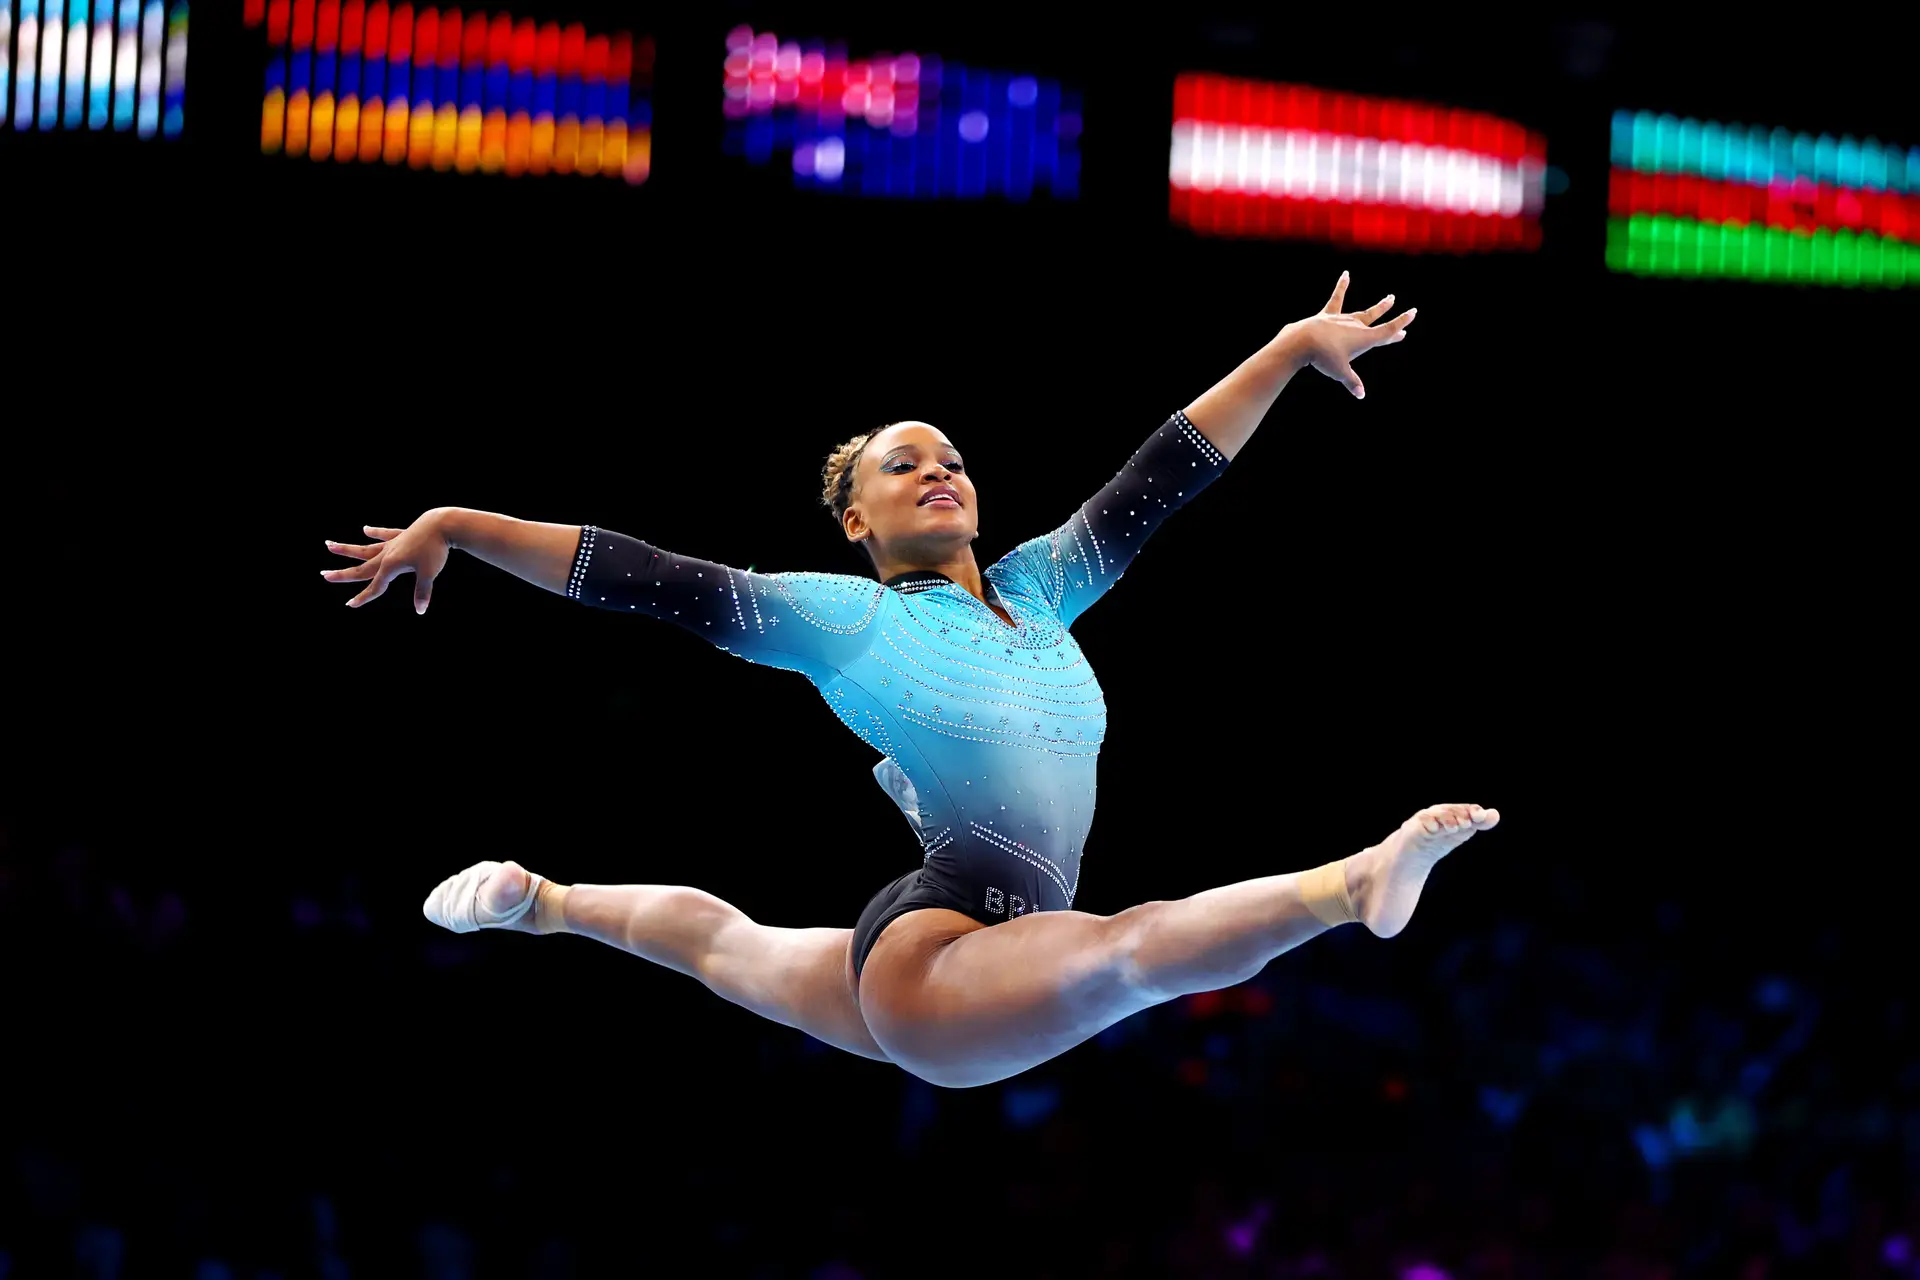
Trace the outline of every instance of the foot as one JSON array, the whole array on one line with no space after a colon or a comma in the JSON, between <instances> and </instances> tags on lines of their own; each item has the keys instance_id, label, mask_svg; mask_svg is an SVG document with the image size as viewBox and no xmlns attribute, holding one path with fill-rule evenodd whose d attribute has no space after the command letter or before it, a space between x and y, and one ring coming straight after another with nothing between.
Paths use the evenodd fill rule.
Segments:
<instances>
[{"instance_id":1,"label":"foot","mask_svg":"<svg viewBox=\"0 0 1920 1280\"><path fill-rule=\"evenodd\" d=\"M431 921L459 934L484 928L506 928L535 933L533 910L539 879L514 862L480 862L436 886L423 905L423 913Z\"/></svg>"},{"instance_id":2,"label":"foot","mask_svg":"<svg viewBox=\"0 0 1920 1280\"><path fill-rule=\"evenodd\" d=\"M1385 840L1346 860L1347 887L1358 915L1372 932L1382 938L1394 937L1407 926L1430 871L1439 860L1477 832L1490 829L1500 821L1498 811L1467 804L1436 805L1418 811Z\"/></svg>"}]
</instances>

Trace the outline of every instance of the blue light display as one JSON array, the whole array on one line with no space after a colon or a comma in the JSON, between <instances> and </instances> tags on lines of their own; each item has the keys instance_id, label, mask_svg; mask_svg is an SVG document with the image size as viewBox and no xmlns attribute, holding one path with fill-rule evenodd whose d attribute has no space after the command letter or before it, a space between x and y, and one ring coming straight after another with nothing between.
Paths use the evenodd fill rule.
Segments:
<instances>
[{"instance_id":1,"label":"blue light display","mask_svg":"<svg viewBox=\"0 0 1920 1280\"><path fill-rule=\"evenodd\" d=\"M921 198L979 198L991 195L1021 201L1040 191L1060 200L1079 195L1081 96L1053 81L1013 72L970 67L912 53L849 60L844 46L820 41L789 41L742 26L728 33L724 75L725 151L760 166L785 161L797 186L865 196Z\"/></svg>"},{"instance_id":2,"label":"blue light display","mask_svg":"<svg viewBox=\"0 0 1920 1280\"><path fill-rule=\"evenodd\" d=\"M143 0L0 0L0 123L20 132L56 130L137 131L141 137L178 136L184 131L188 25L188 0ZM165 115L162 120L163 76Z\"/></svg>"}]
</instances>

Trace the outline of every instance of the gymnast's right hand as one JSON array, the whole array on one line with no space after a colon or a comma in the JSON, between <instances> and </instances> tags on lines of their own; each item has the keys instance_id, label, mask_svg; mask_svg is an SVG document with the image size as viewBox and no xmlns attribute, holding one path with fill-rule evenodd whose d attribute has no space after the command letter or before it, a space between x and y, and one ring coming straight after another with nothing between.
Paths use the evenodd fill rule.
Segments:
<instances>
[{"instance_id":1,"label":"gymnast's right hand","mask_svg":"<svg viewBox=\"0 0 1920 1280\"><path fill-rule=\"evenodd\" d=\"M363 546L326 540L327 550L361 562L356 565L322 571L322 576L332 582L366 582L364 589L346 603L352 608L382 596L391 581L405 572L415 574L414 605L417 615L427 611L433 582L446 565L451 548L444 525L442 508L427 512L405 529L363 526L364 532L378 541Z\"/></svg>"}]
</instances>

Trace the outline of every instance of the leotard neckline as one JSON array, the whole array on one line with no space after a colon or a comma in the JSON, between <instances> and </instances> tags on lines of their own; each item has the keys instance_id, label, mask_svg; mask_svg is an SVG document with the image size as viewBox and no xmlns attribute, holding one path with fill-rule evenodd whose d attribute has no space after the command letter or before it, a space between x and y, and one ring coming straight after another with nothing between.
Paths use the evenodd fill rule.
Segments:
<instances>
[{"instance_id":1,"label":"leotard neckline","mask_svg":"<svg viewBox=\"0 0 1920 1280\"><path fill-rule=\"evenodd\" d=\"M990 598L984 603L946 575L934 570L916 570L898 574L884 581L882 585L907 595L913 595L947 586L953 586L975 606L983 610L998 624L1018 634L1023 634L1026 629L1018 613L1007 605L990 575L983 575L983 584ZM1001 616L1000 609L1005 609L1006 616Z\"/></svg>"}]
</instances>

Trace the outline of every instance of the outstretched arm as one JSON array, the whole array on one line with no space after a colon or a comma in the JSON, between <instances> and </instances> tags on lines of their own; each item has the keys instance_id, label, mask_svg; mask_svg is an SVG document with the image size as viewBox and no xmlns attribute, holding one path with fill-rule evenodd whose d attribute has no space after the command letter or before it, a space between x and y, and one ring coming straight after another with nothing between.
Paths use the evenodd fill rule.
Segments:
<instances>
[{"instance_id":1,"label":"outstretched arm","mask_svg":"<svg viewBox=\"0 0 1920 1280\"><path fill-rule=\"evenodd\" d=\"M327 550L361 562L355 566L322 571L322 576L331 581L367 584L345 603L354 609L380 597L394 580L410 573L414 578L413 604L416 614L427 612L435 579L443 572L452 551L458 549L556 594L566 594L570 569L580 538L581 526L526 521L498 514L454 507L442 507L426 512L405 528L363 526L363 531L377 541L363 545L326 540Z\"/></svg>"},{"instance_id":2,"label":"outstretched arm","mask_svg":"<svg viewBox=\"0 0 1920 1280\"><path fill-rule=\"evenodd\" d=\"M823 574L765 575L666 551L642 540L595 526L533 522L489 512L449 507L428 512L405 529L366 527L379 542L364 547L328 542L328 549L363 561L353 568L327 571L328 580L368 584L349 604L358 605L378 597L392 580L407 573L415 574L415 612L426 612L435 579L442 571L455 548L555 593L601 609L646 614L673 623L738 656L824 679L866 648L863 633L873 619L885 588L870 580Z\"/></svg>"},{"instance_id":3,"label":"outstretched arm","mask_svg":"<svg viewBox=\"0 0 1920 1280\"><path fill-rule=\"evenodd\" d=\"M1288 325L1269 343L1185 408L1188 419L1229 461L1244 446L1295 372L1310 366L1343 383L1356 398L1364 398L1364 388L1350 362L1367 349L1400 341L1416 313L1412 308L1385 324L1373 325L1395 301L1391 293L1365 311L1347 313L1342 310L1350 276L1343 272L1326 306L1319 313Z\"/></svg>"},{"instance_id":4,"label":"outstretched arm","mask_svg":"<svg viewBox=\"0 0 1920 1280\"><path fill-rule=\"evenodd\" d=\"M1400 341L1415 312L1410 310L1386 325L1372 325L1394 301L1391 295L1364 312L1341 312L1349 277L1344 272L1325 308L1308 319L1287 325L1270 343L1154 432L1121 471L1065 524L1049 534L1021 544L1002 561L997 582L1004 589L1018 590L1053 610L1069 626L1121 576L1158 525L1216 479L1256 428L1294 372L1310 366L1342 381L1357 398L1365 394L1350 361L1370 347Z\"/></svg>"}]
</instances>

